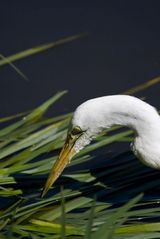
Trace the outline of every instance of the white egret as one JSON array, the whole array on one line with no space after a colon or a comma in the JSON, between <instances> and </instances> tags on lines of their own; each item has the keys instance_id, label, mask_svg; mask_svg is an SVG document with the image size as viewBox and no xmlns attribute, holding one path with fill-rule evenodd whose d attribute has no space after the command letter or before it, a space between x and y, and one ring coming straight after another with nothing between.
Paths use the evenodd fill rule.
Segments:
<instances>
[{"instance_id":1,"label":"white egret","mask_svg":"<svg viewBox=\"0 0 160 239\"><path fill-rule=\"evenodd\" d=\"M160 117L158 113L154 107L147 103L137 98L132 96L122 95L111 95L92 99L87 101L82 104L75 110L71 123L71 129L68 134L66 141L58 159L55 163L46 182L42 195L43 197L49 189L62 172L65 167L69 162L73 156L90 143L92 139L96 137L98 133L109 127L116 125L126 126L130 128L135 132L135 136L134 140L131 144L131 148L135 155L145 164L153 168L160 169Z\"/></svg>"}]
</instances>

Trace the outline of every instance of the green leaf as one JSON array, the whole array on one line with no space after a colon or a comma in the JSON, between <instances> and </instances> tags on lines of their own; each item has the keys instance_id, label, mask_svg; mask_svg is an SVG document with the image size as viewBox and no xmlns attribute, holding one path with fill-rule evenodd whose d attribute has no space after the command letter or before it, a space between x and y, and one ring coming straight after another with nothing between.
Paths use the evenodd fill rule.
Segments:
<instances>
[{"instance_id":1,"label":"green leaf","mask_svg":"<svg viewBox=\"0 0 160 239\"><path fill-rule=\"evenodd\" d=\"M147 81L146 82L139 85L128 90L122 93L124 94L131 95L144 90L151 87L152 86L156 84L160 83L160 77L157 77L151 80Z\"/></svg>"},{"instance_id":2,"label":"green leaf","mask_svg":"<svg viewBox=\"0 0 160 239\"><path fill-rule=\"evenodd\" d=\"M9 62L13 62L20 59L36 54L47 50L53 48L57 47L61 45L65 44L78 39L83 37L87 35L85 34L76 34L78 35L69 36L51 43L43 44L39 46L34 47L20 52L7 57L4 58L6 59L1 59L0 62L0 66L2 66L9 63Z\"/></svg>"},{"instance_id":3,"label":"green leaf","mask_svg":"<svg viewBox=\"0 0 160 239\"><path fill-rule=\"evenodd\" d=\"M126 220L125 213L132 207L142 198L143 194L141 194L136 197L130 200L130 201L120 208L112 215L111 216L106 223L105 223L93 234L92 239L96 239L98 238L105 239L109 239L113 238L113 234L116 228L116 224L118 220L122 220L124 216Z\"/></svg>"}]
</instances>

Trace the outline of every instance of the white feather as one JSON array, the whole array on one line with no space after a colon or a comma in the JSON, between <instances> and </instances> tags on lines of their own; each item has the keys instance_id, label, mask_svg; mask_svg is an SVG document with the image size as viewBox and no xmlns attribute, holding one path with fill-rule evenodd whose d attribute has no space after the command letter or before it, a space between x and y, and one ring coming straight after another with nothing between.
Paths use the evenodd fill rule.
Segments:
<instances>
[{"instance_id":1,"label":"white feather","mask_svg":"<svg viewBox=\"0 0 160 239\"><path fill-rule=\"evenodd\" d=\"M77 152L90 143L93 137L96 137L97 134L105 129L110 127L114 125L119 125L126 126L134 130L135 134L135 138L131 148L135 154L142 162L151 167L160 169L160 117L158 113L154 107L133 96L121 95L115 95L111 96L106 96L93 99L87 101L80 105L76 110L73 116L72 123L73 127L78 126L85 132L77 141L74 148Z\"/></svg>"}]
</instances>

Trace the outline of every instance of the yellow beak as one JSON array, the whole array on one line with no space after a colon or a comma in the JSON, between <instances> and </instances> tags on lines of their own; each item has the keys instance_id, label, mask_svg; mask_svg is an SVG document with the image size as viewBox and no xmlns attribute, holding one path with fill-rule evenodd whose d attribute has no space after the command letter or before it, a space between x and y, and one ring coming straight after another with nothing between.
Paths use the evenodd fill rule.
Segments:
<instances>
[{"instance_id":1,"label":"yellow beak","mask_svg":"<svg viewBox=\"0 0 160 239\"><path fill-rule=\"evenodd\" d=\"M59 157L53 166L47 180L43 190L41 196L42 197L46 194L56 180L60 175L66 166L70 161L72 157L76 154L76 152L73 147L75 143L77 138L76 137L72 137L69 134L64 145L59 156Z\"/></svg>"}]
</instances>

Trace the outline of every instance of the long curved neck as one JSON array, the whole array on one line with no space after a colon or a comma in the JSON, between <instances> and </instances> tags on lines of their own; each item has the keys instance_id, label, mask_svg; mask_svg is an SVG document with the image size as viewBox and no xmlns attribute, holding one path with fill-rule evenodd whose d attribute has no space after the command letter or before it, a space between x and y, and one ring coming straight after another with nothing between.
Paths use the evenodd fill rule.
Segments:
<instances>
[{"instance_id":1,"label":"long curved neck","mask_svg":"<svg viewBox=\"0 0 160 239\"><path fill-rule=\"evenodd\" d=\"M119 125L126 126L134 130L136 134L142 137L146 135L150 137L156 135L160 137L160 117L158 113L155 108L148 104L137 98L132 96L122 95L113 95L111 96L106 96L93 99L87 101L78 107L74 115L73 120L73 124L81 126L84 129L89 129L91 135L95 135L99 132L106 128L108 128L114 125ZM156 132L159 131L159 134Z\"/></svg>"},{"instance_id":2,"label":"long curved neck","mask_svg":"<svg viewBox=\"0 0 160 239\"><path fill-rule=\"evenodd\" d=\"M136 132L136 134L142 137L148 135L150 138L153 134L155 138L155 132L157 136L157 131L159 131L158 137L160 137L160 117L155 108L148 104L142 101L135 97L122 95L119 95L115 96L110 96L106 97L106 101L105 106L106 106L106 110L102 109L102 111L105 111L105 115L102 115L105 117L105 121L107 125L110 124L110 126L115 125L121 125L126 126L132 129ZM104 101L105 102L105 98Z\"/></svg>"},{"instance_id":3,"label":"long curved neck","mask_svg":"<svg viewBox=\"0 0 160 239\"><path fill-rule=\"evenodd\" d=\"M138 136L144 137L148 136L151 137L155 137L160 139L160 117L158 113L155 108L148 104L137 98L132 96L122 95L113 95L111 96L106 96L93 99L87 101L80 105L76 110L73 117L72 122L73 125L79 125L80 127L88 132L88 134L93 135L93 136L102 131L103 129L108 128L114 125L119 125L126 126L134 130Z\"/></svg>"},{"instance_id":4,"label":"long curved neck","mask_svg":"<svg viewBox=\"0 0 160 239\"><path fill-rule=\"evenodd\" d=\"M81 149L86 145L90 143L91 139L103 130L112 126L117 125L126 126L134 130L136 134L136 136L134 140L132 149L137 157L143 161L143 162L151 167L160 168L160 151L159 147L160 139L160 117L158 113L155 108L148 104L135 97L123 95L115 95L113 96L108 96L92 99L85 102L77 108L75 112L72 120L72 124L76 126L77 125L84 130L83 138L81 137L76 141L75 147L77 152Z\"/></svg>"}]
</instances>

